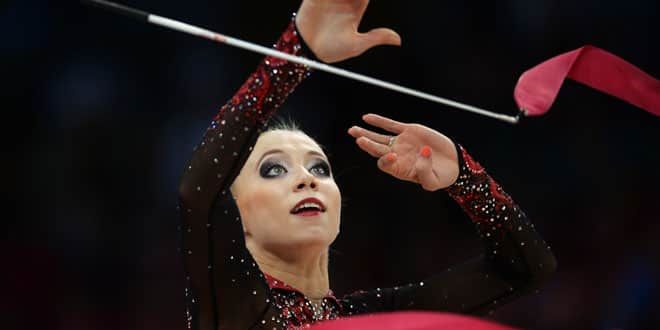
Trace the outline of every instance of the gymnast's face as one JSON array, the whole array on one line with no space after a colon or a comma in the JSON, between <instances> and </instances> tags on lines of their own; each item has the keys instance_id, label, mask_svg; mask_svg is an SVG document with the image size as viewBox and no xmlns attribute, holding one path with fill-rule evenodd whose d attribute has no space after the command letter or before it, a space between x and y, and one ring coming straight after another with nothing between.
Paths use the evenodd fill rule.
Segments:
<instances>
[{"instance_id":1,"label":"gymnast's face","mask_svg":"<svg viewBox=\"0 0 660 330\"><path fill-rule=\"evenodd\" d=\"M274 130L263 133L258 139L250 156L232 186L232 192L241 215L247 246L256 245L270 252L291 252L298 248L327 248L334 240L339 232L341 199L340 192L333 178L327 158L317 143L303 132L284 130Z\"/></svg>"}]
</instances>

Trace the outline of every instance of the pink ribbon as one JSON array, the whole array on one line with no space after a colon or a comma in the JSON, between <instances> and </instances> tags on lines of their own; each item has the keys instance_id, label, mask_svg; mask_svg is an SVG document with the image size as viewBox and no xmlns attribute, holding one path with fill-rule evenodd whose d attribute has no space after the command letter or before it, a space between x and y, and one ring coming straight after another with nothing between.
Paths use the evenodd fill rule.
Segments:
<instances>
[{"instance_id":1,"label":"pink ribbon","mask_svg":"<svg viewBox=\"0 0 660 330\"><path fill-rule=\"evenodd\" d=\"M619 57L602 49L588 45L554 57L528 70L521 75L514 91L514 97L519 109L523 110L527 115L534 116L545 114L553 103L566 77L570 78L600 91L614 96L660 117L660 81Z\"/></svg>"},{"instance_id":2,"label":"pink ribbon","mask_svg":"<svg viewBox=\"0 0 660 330\"><path fill-rule=\"evenodd\" d=\"M447 313L412 311L404 311L400 312L380 313L357 316L335 320L322 322L312 326L309 330L401 330L405 329L424 330L517 330L514 328L499 324L494 322L461 315Z\"/></svg>"}]
</instances>

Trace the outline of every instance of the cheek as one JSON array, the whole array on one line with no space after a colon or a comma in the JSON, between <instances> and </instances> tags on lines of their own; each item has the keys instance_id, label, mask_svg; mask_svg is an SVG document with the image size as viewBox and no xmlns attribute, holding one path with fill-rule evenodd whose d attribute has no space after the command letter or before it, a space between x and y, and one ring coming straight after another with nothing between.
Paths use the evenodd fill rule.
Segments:
<instances>
[{"instance_id":1,"label":"cheek","mask_svg":"<svg viewBox=\"0 0 660 330\"><path fill-rule=\"evenodd\" d=\"M341 211L341 194L337 184L333 182L328 184L326 189L327 199L329 206L333 213L332 214L336 221L339 222L339 219Z\"/></svg>"},{"instance_id":2,"label":"cheek","mask_svg":"<svg viewBox=\"0 0 660 330\"><path fill-rule=\"evenodd\" d=\"M282 193L278 187L272 184L266 183L261 185L257 188L252 190L247 194L240 205L240 212L247 230L253 232L256 226L262 227L263 219L272 219L273 217L281 207Z\"/></svg>"}]
</instances>

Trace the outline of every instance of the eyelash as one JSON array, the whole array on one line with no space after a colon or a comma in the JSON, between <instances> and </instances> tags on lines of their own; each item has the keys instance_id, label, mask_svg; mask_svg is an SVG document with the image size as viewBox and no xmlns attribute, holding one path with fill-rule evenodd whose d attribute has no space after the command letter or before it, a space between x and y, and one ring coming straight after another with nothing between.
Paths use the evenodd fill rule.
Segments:
<instances>
[{"instance_id":1,"label":"eyelash","mask_svg":"<svg viewBox=\"0 0 660 330\"><path fill-rule=\"evenodd\" d=\"M331 173L328 163L322 160L318 160L310 169L311 170L313 174L313 169L318 168L322 168L324 172L323 174L319 174L320 176L329 177Z\"/></svg>"},{"instance_id":2,"label":"eyelash","mask_svg":"<svg viewBox=\"0 0 660 330\"><path fill-rule=\"evenodd\" d=\"M265 178L274 178L279 176L282 174L271 174L271 172L274 168L278 168L284 171L284 173L288 172L285 166L278 162L265 162L261 167L260 171L260 175ZM329 177L331 173L329 166L325 161L320 160L311 166L309 170L312 174L324 177ZM321 168L324 172L316 174L314 169Z\"/></svg>"}]
</instances>

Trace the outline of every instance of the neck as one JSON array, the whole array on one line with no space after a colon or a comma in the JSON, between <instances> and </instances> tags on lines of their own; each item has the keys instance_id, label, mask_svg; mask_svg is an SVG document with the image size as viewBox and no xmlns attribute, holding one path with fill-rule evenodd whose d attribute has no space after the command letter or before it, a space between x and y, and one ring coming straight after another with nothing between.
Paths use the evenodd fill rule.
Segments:
<instances>
[{"instance_id":1,"label":"neck","mask_svg":"<svg viewBox=\"0 0 660 330\"><path fill-rule=\"evenodd\" d=\"M320 302L329 291L328 262L328 256L327 249L316 252L300 253L285 256L270 252L262 248L255 246L251 246L248 241L248 249L257 263L261 271L266 273L291 286L301 292L309 299L313 302Z\"/></svg>"}]
</instances>

